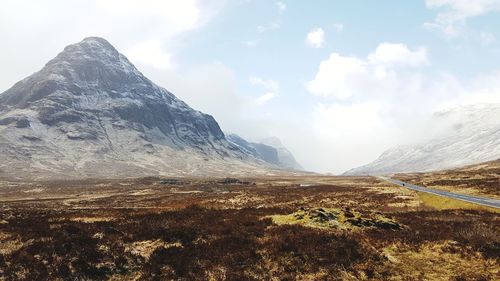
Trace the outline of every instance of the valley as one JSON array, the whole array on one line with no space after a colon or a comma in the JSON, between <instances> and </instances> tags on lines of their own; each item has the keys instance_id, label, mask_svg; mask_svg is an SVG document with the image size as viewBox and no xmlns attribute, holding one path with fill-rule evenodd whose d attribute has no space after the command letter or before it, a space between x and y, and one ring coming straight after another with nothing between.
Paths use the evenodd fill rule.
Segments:
<instances>
[{"instance_id":1,"label":"valley","mask_svg":"<svg viewBox=\"0 0 500 281\"><path fill-rule=\"evenodd\" d=\"M197 110L145 77L130 61L103 38L90 37L67 47L39 71L20 81L0 95L0 281L17 280L498 280L500 276L500 232L499 209L457 200L462 195L436 196L445 191L472 196L499 197L499 161L438 172L423 172L497 159L498 142L497 106L467 108L438 115L437 121L467 113L467 122L454 124L448 134L415 146L389 149L371 164L349 170L344 176L327 176L305 171L288 149L275 137L247 140L236 134L224 133L214 117ZM421 188L369 175L394 174L396 180L439 190L431 194Z\"/></svg>"},{"instance_id":2,"label":"valley","mask_svg":"<svg viewBox=\"0 0 500 281\"><path fill-rule=\"evenodd\" d=\"M500 59L500 0L467 1L463 0L377 1L268 1L200 1L25 1L1 1L0 147L0 281L147 281L152 280L199 281L500 281L500 69L497 63Z\"/></svg>"},{"instance_id":3,"label":"valley","mask_svg":"<svg viewBox=\"0 0 500 281\"><path fill-rule=\"evenodd\" d=\"M155 177L131 179L21 182L3 181L0 188L0 280L39 280L49 278L107 280L384 280L495 280L499 277L500 229L498 210L459 204L438 208L434 205L447 200L436 196L430 201L421 194L371 177L284 176L278 177L221 178L165 178Z\"/></svg>"}]
</instances>

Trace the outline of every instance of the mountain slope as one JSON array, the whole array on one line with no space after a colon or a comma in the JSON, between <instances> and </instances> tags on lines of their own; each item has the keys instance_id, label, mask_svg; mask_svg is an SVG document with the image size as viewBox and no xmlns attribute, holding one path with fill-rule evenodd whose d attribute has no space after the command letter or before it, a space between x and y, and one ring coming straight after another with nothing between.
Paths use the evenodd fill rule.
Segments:
<instances>
[{"instance_id":1,"label":"mountain slope","mask_svg":"<svg viewBox=\"0 0 500 281\"><path fill-rule=\"evenodd\" d=\"M439 131L438 135L430 140L414 145L399 146L386 151L375 161L367 165L345 172L349 175L370 174L384 174L402 172L422 172L446 169L479 163L494 160L500 158L500 104L495 104L486 105L466 106L435 114L429 127L429 131Z\"/></svg>"},{"instance_id":2,"label":"mountain slope","mask_svg":"<svg viewBox=\"0 0 500 281\"><path fill-rule=\"evenodd\" d=\"M274 147L277 151L278 156L281 168L282 167L288 169L299 170L303 170L303 168L297 161L293 155L281 142L278 138L274 137L273 137L262 139L259 141L263 144Z\"/></svg>"},{"instance_id":3,"label":"mountain slope","mask_svg":"<svg viewBox=\"0 0 500 281\"><path fill-rule=\"evenodd\" d=\"M291 152L285 148L277 138L269 138L261 140L261 142L249 142L241 137L235 134L228 134L227 137L228 140L236 145L242 150L251 155L266 162L280 167L284 169L299 170L304 170L298 163Z\"/></svg>"},{"instance_id":4,"label":"mountain slope","mask_svg":"<svg viewBox=\"0 0 500 281\"><path fill-rule=\"evenodd\" d=\"M227 173L242 173L251 170L257 173L266 173L269 168L228 141L213 117L195 110L166 90L154 84L135 68L129 61L104 39L92 37L73 45L68 46L55 58L47 63L43 69L24 79L0 95L0 173L21 177L47 178L54 177L105 177L161 174L170 175L211 175Z\"/></svg>"}]
</instances>

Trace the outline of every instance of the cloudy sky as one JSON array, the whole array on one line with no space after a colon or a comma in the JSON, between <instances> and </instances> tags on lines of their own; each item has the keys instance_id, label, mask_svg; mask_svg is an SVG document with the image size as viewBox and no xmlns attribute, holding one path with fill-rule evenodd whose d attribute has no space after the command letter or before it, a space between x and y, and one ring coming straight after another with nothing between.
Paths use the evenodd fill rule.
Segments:
<instances>
[{"instance_id":1,"label":"cloudy sky","mask_svg":"<svg viewBox=\"0 0 500 281\"><path fill-rule=\"evenodd\" d=\"M338 173L374 160L384 150L394 145L412 142L425 132L425 124L434 112L466 104L500 102L500 0L412 0L404 1L382 0L370 1L352 0L346 1L320 0L314 1L230 0L143 0L46 0L42 1L4 0L0 4L0 92L39 69L66 46L89 36L100 36L105 38L132 61L144 74L160 85L168 89L195 108L215 116L225 131L237 133L249 139L277 136L293 152L300 163L309 170Z\"/></svg>"}]
</instances>

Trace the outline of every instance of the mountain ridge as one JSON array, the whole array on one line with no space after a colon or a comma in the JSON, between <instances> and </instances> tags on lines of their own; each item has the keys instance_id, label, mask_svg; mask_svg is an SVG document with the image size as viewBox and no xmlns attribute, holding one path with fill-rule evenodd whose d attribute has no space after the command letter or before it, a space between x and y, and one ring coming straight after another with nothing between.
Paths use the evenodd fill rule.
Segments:
<instances>
[{"instance_id":1,"label":"mountain ridge","mask_svg":"<svg viewBox=\"0 0 500 281\"><path fill-rule=\"evenodd\" d=\"M259 141L254 142L248 141L236 134L232 133L226 135L227 139L232 143L236 145L241 149L249 154L270 164L275 165L279 167L284 169L288 169L298 171L302 171L304 170L300 164L296 161L292 153L288 149L284 147L280 140L275 137L263 139Z\"/></svg>"},{"instance_id":2,"label":"mountain ridge","mask_svg":"<svg viewBox=\"0 0 500 281\"><path fill-rule=\"evenodd\" d=\"M378 159L366 165L346 171L345 175L372 175L413 172L428 172L461 167L489 161L500 158L500 104L481 104L458 107L445 111L437 112L433 117L427 131L437 132L436 136L413 145L402 145L385 150Z\"/></svg>"},{"instance_id":3,"label":"mountain ridge","mask_svg":"<svg viewBox=\"0 0 500 281\"><path fill-rule=\"evenodd\" d=\"M46 178L61 177L102 177L156 175L213 175L234 174L273 174L274 167L241 151L238 147L227 141L217 122L212 116L193 109L174 95L145 77L125 56L121 54L104 38L88 37L82 41L68 46L40 70L20 81L0 95L0 152L2 156L0 169L3 173L24 177Z\"/></svg>"}]
</instances>

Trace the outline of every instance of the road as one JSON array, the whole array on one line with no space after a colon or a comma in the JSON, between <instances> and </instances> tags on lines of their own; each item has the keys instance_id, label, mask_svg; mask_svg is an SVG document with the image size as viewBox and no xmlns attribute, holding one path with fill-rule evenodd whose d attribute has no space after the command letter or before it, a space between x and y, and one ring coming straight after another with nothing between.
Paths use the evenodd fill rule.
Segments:
<instances>
[{"instance_id":1,"label":"road","mask_svg":"<svg viewBox=\"0 0 500 281\"><path fill-rule=\"evenodd\" d=\"M392 183L415 191L424 192L436 195L450 198L460 200L471 203L477 204L494 208L500 208L500 200L493 199L484 197L480 197L467 195L455 193L439 190L427 188L422 186L415 185L386 177L379 177L379 178Z\"/></svg>"}]
</instances>

